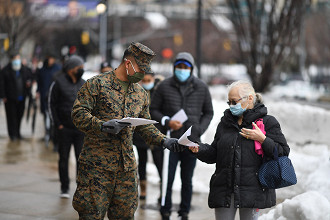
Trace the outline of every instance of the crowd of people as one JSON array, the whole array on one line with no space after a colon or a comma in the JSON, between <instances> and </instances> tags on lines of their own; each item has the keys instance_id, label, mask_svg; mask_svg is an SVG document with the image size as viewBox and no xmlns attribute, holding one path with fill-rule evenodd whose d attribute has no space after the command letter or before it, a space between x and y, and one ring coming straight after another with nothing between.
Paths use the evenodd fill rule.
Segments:
<instances>
[{"instance_id":1,"label":"crowd of people","mask_svg":"<svg viewBox=\"0 0 330 220\"><path fill-rule=\"evenodd\" d=\"M100 73L86 81L82 78L84 71L84 60L76 55L69 56L60 66L52 54L47 55L42 67L33 74L31 70L22 64L19 52L12 54L11 62L0 71L0 97L5 104L8 133L11 141L21 140L20 127L27 97L31 96L32 84L37 81L37 92L40 103L40 110L44 117L45 131L45 142L52 140L59 155L58 169L60 182L60 194L62 198L70 198L70 181L68 172L70 148L73 144L77 165L76 181L77 187L74 193L72 205L79 215L79 219L104 219L105 215L110 219L133 219L139 200L145 200L147 196L147 174L148 150L150 150L159 175L159 211L163 220L170 219L172 211L172 188L177 167L180 163L181 197L178 213L179 219L189 219L193 189L192 180L197 159L207 163L212 163L217 166L210 180L209 207L215 210L215 220L234 220L237 209L242 220L258 220L259 209L273 207L276 202L275 190L262 187L258 180L257 171L265 158L272 158L276 147L279 156L288 156L290 149L276 119L268 114L260 94L256 93L252 85L246 81L236 81L228 87L228 105L217 127L212 144L201 143L201 137L208 127L213 117L212 99L207 85L193 74L195 64L193 56L187 52L179 52L173 61L173 75L165 79L155 75L151 68L151 61L156 55L151 49L140 43L131 43L126 49L118 67L113 69L107 61L100 64ZM129 117L156 120L157 124L136 125L120 119ZM179 143L178 139L191 127L191 134L188 138L193 145L186 146ZM261 119L266 127L263 133L254 122ZM186 119L182 120L174 117L179 112L183 112ZM262 154L256 151L255 146L256 141L261 146ZM138 162L135 158L133 145L137 150ZM168 158L163 156L169 152Z\"/></svg>"}]
</instances>

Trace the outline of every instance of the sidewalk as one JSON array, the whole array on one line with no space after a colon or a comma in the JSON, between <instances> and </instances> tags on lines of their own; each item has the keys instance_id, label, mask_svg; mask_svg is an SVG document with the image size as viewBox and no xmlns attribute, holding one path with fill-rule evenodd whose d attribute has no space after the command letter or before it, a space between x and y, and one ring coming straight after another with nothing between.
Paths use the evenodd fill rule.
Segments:
<instances>
[{"instance_id":1,"label":"sidewalk","mask_svg":"<svg viewBox=\"0 0 330 220\"><path fill-rule=\"evenodd\" d=\"M71 199L62 199L59 197L60 187L57 168L58 155L52 149L52 144L47 148L41 139L44 133L41 114L37 115L37 122L35 134L32 135L30 123L27 123L24 117L22 127L22 135L26 138L20 141L11 142L7 134L6 122L3 103L0 106L0 203L0 220L34 220L38 219L47 220L69 220L78 219L78 215L71 205L72 200L72 196L76 187L75 180L75 162L71 151L70 165L71 191ZM134 218L138 220L161 220L156 201L159 195L159 186L156 184L148 183L147 202L141 202ZM193 195L192 208L189 218L193 220L207 220L214 219L214 210L208 208L207 203L207 193L199 193ZM174 209L180 201L180 192L174 190L173 195ZM172 214L172 219L177 219L177 214L175 210Z\"/></svg>"}]
</instances>

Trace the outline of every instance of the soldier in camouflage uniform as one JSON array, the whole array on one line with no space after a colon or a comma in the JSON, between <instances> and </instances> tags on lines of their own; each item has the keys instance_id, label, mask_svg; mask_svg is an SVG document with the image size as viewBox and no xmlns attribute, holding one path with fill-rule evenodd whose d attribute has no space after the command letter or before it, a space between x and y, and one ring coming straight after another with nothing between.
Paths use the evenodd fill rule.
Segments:
<instances>
[{"instance_id":1,"label":"soldier in camouflage uniform","mask_svg":"<svg viewBox=\"0 0 330 220\"><path fill-rule=\"evenodd\" d=\"M79 91L72 110L72 118L75 125L86 134L82 151L79 158L80 164L77 179L77 188L73 200L73 207L79 214L79 219L103 219L107 211L109 219L133 219L137 206L138 199L137 166L133 150L132 136L135 131L150 145L160 145L173 151L182 151L183 147L173 138L167 138L152 125L146 125L134 127L118 122L118 120L126 117L143 118L150 119L149 108L149 99L146 92L137 82L143 78L145 72L151 72L150 63L155 54L152 50L140 43L132 43L126 50L121 63L118 68L113 71L95 76L87 81Z\"/></svg>"}]
</instances>

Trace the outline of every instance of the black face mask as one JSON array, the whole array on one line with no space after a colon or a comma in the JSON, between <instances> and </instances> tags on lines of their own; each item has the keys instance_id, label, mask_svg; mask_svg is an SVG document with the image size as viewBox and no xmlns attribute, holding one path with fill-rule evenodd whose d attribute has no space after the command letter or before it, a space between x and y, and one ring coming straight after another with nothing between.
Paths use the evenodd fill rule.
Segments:
<instances>
[{"instance_id":1,"label":"black face mask","mask_svg":"<svg viewBox=\"0 0 330 220\"><path fill-rule=\"evenodd\" d=\"M81 68L77 70L76 74L75 74L78 80L81 78L84 72L84 70L85 69Z\"/></svg>"}]
</instances>

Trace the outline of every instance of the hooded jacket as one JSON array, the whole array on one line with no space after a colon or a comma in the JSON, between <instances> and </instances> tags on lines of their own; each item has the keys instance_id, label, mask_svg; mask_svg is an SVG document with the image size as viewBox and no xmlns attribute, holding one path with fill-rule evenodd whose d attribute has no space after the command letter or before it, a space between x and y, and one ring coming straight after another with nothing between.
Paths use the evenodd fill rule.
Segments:
<instances>
[{"instance_id":1,"label":"hooded jacket","mask_svg":"<svg viewBox=\"0 0 330 220\"><path fill-rule=\"evenodd\" d=\"M59 74L55 81L51 84L49 92L49 104L50 114L53 122L56 128L60 125L62 125L67 128L76 129L72 121L71 116L71 111L78 92L81 87L85 82L82 78L78 79L75 84L67 73L63 72L64 73Z\"/></svg>"},{"instance_id":2,"label":"hooded jacket","mask_svg":"<svg viewBox=\"0 0 330 220\"><path fill-rule=\"evenodd\" d=\"M242 127L252 129L252 123L258 119L263 118L266 134L266 138L262 145L263 150L266 158L272 158L275 145L278 149L279 156L288 155L290 150L279 124L275 117L267 115L267 109L263 104L257 103L253 109L249 109L244 112L242 126L237 125L238 117L232 115L229 109L225 110L224 114L217 128L213 143L211 145L205 144L200 144L199 152L195 154L197 158L206 163L216 163L216 169L210 180L210 190L208 202L210 208L230 207L231 198L231 194L234 194L234 208L268 208L276 204L276 199L275 190L263 188L258 179L258 171L264 159L255 152L254 140L247 139L239 134Z\"/></svg>"},{"instance_id":3,"label":"hooded jacket","mask_svg":"<svg viewBox=\"0 0 330 220\"><path fill-rule=\"evenodd\" d=\"M188 119L179 130L173 131L171 133L171 137L179 138L191 125L192 129L191 139L194 141L199 141L202 134L204 133L213 117L213 107L210 93L206 84L202 81L191 74L187 81L183 83L178 81L178 80L174 75L170 78L166 79L159 84L152 97L150 108L151 117L155 120L161 123L162 119L166 116L171 117L180 110L183 109L187 115ZM194 65L194 61L192 57L189 53L184 52L177 55L176 60L185 60ZM170 129L168 125L168 120L161 129L164 134Z\"/></svg>"}]
</instances>

